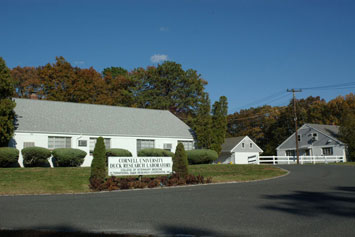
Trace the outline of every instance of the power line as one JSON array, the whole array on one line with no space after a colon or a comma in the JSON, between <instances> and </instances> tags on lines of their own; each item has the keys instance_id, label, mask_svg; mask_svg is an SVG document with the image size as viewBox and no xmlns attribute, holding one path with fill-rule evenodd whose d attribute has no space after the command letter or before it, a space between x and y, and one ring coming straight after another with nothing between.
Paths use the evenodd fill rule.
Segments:
<instances>
[{"instance_id":1,"label":"power line","mask_svg":"<svg viewBox=\"0 0 355 237\"><path fill-rule=\"evenodd\" d=\"M300 88L298 89L305 90L310 90L327 89L341 89L354 88L355 84L355 82L346 82L348 83L335 84L322 86L312 87L308 87Z\"/></svg>"}]
</instances>

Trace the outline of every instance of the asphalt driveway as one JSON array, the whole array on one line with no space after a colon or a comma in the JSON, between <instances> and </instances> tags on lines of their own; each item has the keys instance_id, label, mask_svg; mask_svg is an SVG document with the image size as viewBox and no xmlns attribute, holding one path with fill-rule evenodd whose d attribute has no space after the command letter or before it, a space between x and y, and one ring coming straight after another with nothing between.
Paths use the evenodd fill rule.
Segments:
<instances>
[{"instance_id":1,"label":"asphalt driveway","mask_svg":"<svg viewBox=\"0 0 355 237\"><path fill-rule=\"evenodd\" d=\"M280 166L292 172L288 175L280 178L265 181L163 189L126 191L73 195L10 196L0 196L0 228L13 229L48 229L73 231L77 230L86 231L161 235L166 236L183 234L187 235L210 236L355 236L355 166L317 165L309 165L297 166Z\"/></svg>"}]
</instances>

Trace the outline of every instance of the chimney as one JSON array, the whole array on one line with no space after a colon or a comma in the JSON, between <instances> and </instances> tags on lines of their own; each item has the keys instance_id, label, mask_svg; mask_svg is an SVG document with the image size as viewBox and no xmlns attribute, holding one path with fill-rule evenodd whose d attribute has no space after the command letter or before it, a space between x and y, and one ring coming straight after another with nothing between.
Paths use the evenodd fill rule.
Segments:
<instances>
[{"instance_id":1,"label":"chimney","mask_svg":"<svg viewBox=\"0 0 355 237\"><path fill-rule=\"evenodd\" d=\"M30 95L30 99L37 100L38 100L38 97L36 93L33 93Z\"/></svg>"}]
</instances>

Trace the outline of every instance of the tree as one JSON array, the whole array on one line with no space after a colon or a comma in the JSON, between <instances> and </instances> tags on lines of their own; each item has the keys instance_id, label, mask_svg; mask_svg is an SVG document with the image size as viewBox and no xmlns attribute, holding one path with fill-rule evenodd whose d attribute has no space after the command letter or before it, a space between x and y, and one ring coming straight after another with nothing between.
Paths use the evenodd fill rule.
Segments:
<instances>
[{"instance_id":1,"label":"tree","mask_svg":"<svg viewBox=\"0 0 355 237\"><path fill-rule=\"evenodd\" d=\"M168 110L180 118L185 121L194 113L204 93L204 86L207 84L195 70L189 69L185 71L180 64L171 61L167 61L155 67L149 67L145 69L140 68L136 69L131 73L132 79L136 85L133 92L136 100L137 107L159 109L163 109Z\"/></svg>"},{"instance_id":2,"label":"tree","mask_svg":"<svg viewBox=\"0 0 355 237\"><path fill-rule=\"evenodd\" d=\"M340 131L340 138L343 142L347 144L348 154L348 161L355 161L355 112L351 112L344 116L344 117L341 124Z\"/></svg>"},{"instance_id":3,"label":"tree","mask_svg":"<svg viewBox=\"0 0 355 237\"><path fill-rule=\"evenodd\" d=\"M227 99L225 96L221 96L220 99L213 104L212 113L212 130L211 145L211 149L216 151L219 155L222 149L222 145L224 142L225 137L227 128L227 124L228 104Z\"/></svg>"},{"instance_id":4,"label":"tree","mask_svg":"<svg viewBox=\"0 0 355 237\"><path fill-rule=\"evenodd\" d=\"M125 69L121 67L111 67L109 68L104 68L104 71L103 69L102 73L104 77L109 76L113 78L116 78L118 76L124 76L128 75L128 71Z\"/></svg>"},{"instance_id":5,"label":"tree","mask_svg":"<svg viewBox=\"0 0 355 237\"><path fill-rule=\"evenodd\" d=\"M188 162L186 153L184 147L182 143L179 143L176 148L176 150L175 154L173 158L173 171L177 174L184 177L184 176L188 175Z\"/></svg>"},{"instance_id":6,"label":"tree","mask_svg":"<svg viewBox=\"0 0 355 237\"><path fill-rule=\"evenodd\" d=\"M90 182L93 188L97 188L96 186L104 182L104 181L106 177L106 170L107 172L106 165L106 152L105 148L104 139L101 137L99 137L96 142L93 154L93 158L91 166L91 169Z\"/></svg>"},{"instance_id":7,"label":"tree","mask_svg":"<svg viewBox=\"0 0 355 237\"><path fill-rule=\"evenodd\" d=\"M39 78L39 73L38 68L32 67L23 67L17 66L11 70L11 75L14 81L17 97L24 98L29 98L32 93L38 93L41 89L41 84Z\"/></svg>"},{"instance_id":8,"label":"tree","mask_svg":"<svg viewBox=\"0 0 355 237\"><path fill-rule=\"evenodd\" d=\"M1 56L0 58L0 146L8 146L8 144L13 135L15 127L15 114L14 110L16 103L12 101L12 97L15 93L13 81L10 74L10 70L7 67L5 62Z\"/></svg>"},{"instance_id":9,"label":"tree","mask_svg":"<svg viewBox=\"0 0 355 237\"><path fill-rule=\"evenodd\" d=\"M210 149L211 147L212 125L212 121L210 111L210 101L209 97L207 93L205 93L198 106L197 110L196 115L192 122L192 128L196 137L197 143L196 142L197 147L201 149L201 148Z\"/></svg>"}]
</instances>

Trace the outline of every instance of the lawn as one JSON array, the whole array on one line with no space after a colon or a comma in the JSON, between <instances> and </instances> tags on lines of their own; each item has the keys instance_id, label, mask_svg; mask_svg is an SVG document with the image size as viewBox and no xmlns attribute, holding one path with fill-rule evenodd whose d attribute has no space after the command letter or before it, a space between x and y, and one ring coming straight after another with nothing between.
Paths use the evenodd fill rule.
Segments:
<instances>
[{"instance_id":1,"label":"lawn","mask_svg":"<svg viewBox=\"0 0 355 237\"><path fill-rule=\"evenodd\" d=\"M90 171L90 167L82 168L0 168L0 195L9 194L42 194L47 193L51 194L62 193L69 193L90 192L90 189L88 188ZM189 167L190 173L197 175L199 174L206 177L212 177L214 182L244 181L264 179L279 176L284 174L287 172L272 166L258 165L193 165Z\"/></svg>"},{"instance_id":2,"label":"lawn","mask_svg":"<svg viewBox=\"0 0 355 237\"><path fill-rule=\"evenodd\" d=\"M342 162L338 163L334 163L334 164L339 165L355 165L355 162Z\"/></svg>"}]
</instances>

